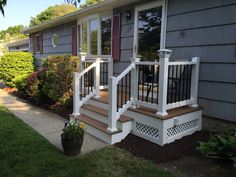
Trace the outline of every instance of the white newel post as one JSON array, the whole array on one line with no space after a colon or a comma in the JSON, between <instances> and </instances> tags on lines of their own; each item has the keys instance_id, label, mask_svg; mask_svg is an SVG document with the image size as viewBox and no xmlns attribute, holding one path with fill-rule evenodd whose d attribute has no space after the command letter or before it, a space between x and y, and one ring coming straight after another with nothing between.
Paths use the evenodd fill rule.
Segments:
<instances>
[{"instance_id":1,"label":"white newel post","mask_svg":"<svg viewBox=\"0 0 236 177\"><path fill-rule=\"evenodd\" d=\"M108 127L107 129L112 132L115 131L117 131L116 123L117 121L116 117L117 101L117 78L115 77L109 77L108 83L109 91L108 89L109 93L108 91L109 97L109 105L108 122Z\"/></svg>"},{"instance_id":2,"label":"white newel post","mask_svg":"<svg viewBox=\"0 0 236 177\"><path fill-rule=\"evenodd\" d=\"M80 71L78 72L82 72L84 70L83 65L83 64L85 61L86 53L81 52L78 54L80 61Z\"/></svg>"},{"instance_id":3,"label":"white newel post","mask_svg":"<svg viewBox=\"0 0 236 177\"><path fill-rule=\"evenodd\" d=\"M101 59L99 58L97 58L96 61L95 74L94 79L95 77L94 82L94 84L96 96L94 97L99 98L100 96L100 63Z\"/></svg>"},{"instance_id":4,"label":"white newel post","mask_svg":"<svg viewBox=\"0 0 236 177\"><path fill-rule=\"evenodd\" d=\"M192 71L191 84L191 91L190 93L192 101L193 99L193 104L189 106L194 107L198 107L197 101L198 97L198 90L199 74L200 58L198 57L194 57L193 59L192 57L192 62L194 62L197 64L193 65Z\"/></svg>"},{"instance_id":5,"label":"white newel post","mask_svg":"<svg viewBox=\"0 0 236 177\"><path fill-rule=\"evenodd\" d=\"M108 64L108 78L113 77L113 58L110 58Z\"/></svg>"},{"instance_id":6,"label":"white newel post","mask_svg":"<svg viewBox=\"0 0 236 177\"><path fill-rule=\"evenodd\" d=\"M83 65L85 62L86 53L81 52L79 53L78 54L78 55L80 59L80 68L79 72L81 72L85 69ZM84 88L84 77L82 77L81 80L82 84L82 88Z\"/></svg>"},{"instance_id":7,"label":"white newel post","mask_svg":"<svg viewBox=\"0 0 236 177\"><path fill-rule=\"evenodd\" d=\"M168 70L169 58L171 54L172 51L171 50L163 49L158 51L159 55L159 61L160 65L159 74L159 79L158 96L158 105L157 107L158 111L156 114L161 116L165 116L169 114L167 113L166 109L167 101L167 96L168 78Z\"/></svg>"},{"instance_id":8,"label":"white newel post","mask_svg":"<svg viewBox=\"0 0 236 177\"><path fill-rule=\"evenodd\" d=\"M136 67L132 70L131 71L131 94L132 108L136 108L137 104L138 96L138 69L139 69L135 64L135 62L139 62L140 60L140 58L132 58L131 61L135 66Z\"/></svg>"},{"instance_id":9,"label":"white newel post","mask_svg":"<svg viewBox=\"0 0 236 177\"><path fill-rule=\"evenodd\" d=\"M74 72L73 77L73 114L72 114L74 117L80 115L80 81L79 74L78 72Z\"/></svg>"}]
</instances>

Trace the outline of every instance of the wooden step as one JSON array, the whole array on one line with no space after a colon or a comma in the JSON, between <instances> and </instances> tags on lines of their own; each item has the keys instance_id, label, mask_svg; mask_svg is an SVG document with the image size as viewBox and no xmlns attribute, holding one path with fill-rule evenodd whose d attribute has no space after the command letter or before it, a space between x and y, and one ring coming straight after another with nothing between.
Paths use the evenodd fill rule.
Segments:
<instances>
[{"instance_id":1,"label":"wooden step","mask_svg":"<svg viewBox=\"0 0 236 177\"><path fill-rule=\"evenodd\" d=\"M200 110L202 110L202 107L197 107L193 108L191 107L185 106L183 107L176 108L168 110L167 111L168 115L164 116L160 116L156 114L157 110L151 109L152 108L140 107L135 109L131 108L129 108L129 110L146 115L159 119L164 119L162 120L168 119L185 114L193 112Z\"/></svg>"},{"instance_id":2,"label":"wooden step","mask_svg":"<svg viewBox=\"0 0 236 177\"><path fill-rule=\"evenodd\" d=\"M84 115L81 115L77 117L78 120L95 128L109 135L113 135L117 133L119 133L122 131L118 129L117 131L112 132L108 130L107 131L108 125L105 124L99 121L93 119Z\"/></svg>"},{"instance_id":3,"label":"wooden step","mask_svg":"<svg viewBox=\"0 0 236 177\"><path fill-rule=\"evenodd\" d=\"M86 104L82 106L82 108L88 110L102 115L107 118L108 118L108 110L104 109L101 108L90 104ZM118 121L122 122L126 122L134 120L126 116L122 115L121 115L119 119L118 120Z\"/></svg>"}]
</instances>

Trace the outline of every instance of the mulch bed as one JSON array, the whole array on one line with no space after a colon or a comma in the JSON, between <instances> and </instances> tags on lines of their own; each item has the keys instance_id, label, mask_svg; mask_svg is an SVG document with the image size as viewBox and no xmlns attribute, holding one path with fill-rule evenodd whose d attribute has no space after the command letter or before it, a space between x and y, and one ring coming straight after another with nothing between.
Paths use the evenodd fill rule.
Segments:
<instances>
[{"instance_id":1,"label":"mulch bed","mask_svg":"<svg viewBox=\"0 0 236 177\"><path fill-rule=\"evenodd\" d=\"M148 141L138 137L132 134L129 134L124 140L119 143L115 144L120 148L125 149L130 152L134 155L140 157L150 160L156 163L163 163L170 162L172 161L181 159L186 156L194 156L199 155L199 154L196 149L196 145L197 147L199 141L201 141L206 142L210 137L213 133L211 133L207 131L200 131L188 136L187 136L183 138L172 143L161 146Z\"/></svg>"}]
</instances>

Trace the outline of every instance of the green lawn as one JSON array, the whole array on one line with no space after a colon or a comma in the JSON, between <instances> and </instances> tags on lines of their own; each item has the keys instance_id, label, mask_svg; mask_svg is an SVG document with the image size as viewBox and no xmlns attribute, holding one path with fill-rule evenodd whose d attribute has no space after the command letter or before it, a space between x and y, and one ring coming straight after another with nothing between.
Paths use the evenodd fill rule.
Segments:
<instances>
[{"instance_id":1,"label":"green lawn","mask_svg":"<svg viewBox=\"0 0 236 177\"><path fill-rule=\"evenodd\" d=\"M113 147L106 148L102 150L93 152L79 157L66 157L46 140L19 119L7 111L4 107L0 106L0 177L45 177L49 176L62 177L86 176L95 177L126 177L147 177L151 176L168 177L174 177L171 174L162 170L158 169L156 165L152 163L135 157L123 150Z\"/></svg>"}]
</instances>

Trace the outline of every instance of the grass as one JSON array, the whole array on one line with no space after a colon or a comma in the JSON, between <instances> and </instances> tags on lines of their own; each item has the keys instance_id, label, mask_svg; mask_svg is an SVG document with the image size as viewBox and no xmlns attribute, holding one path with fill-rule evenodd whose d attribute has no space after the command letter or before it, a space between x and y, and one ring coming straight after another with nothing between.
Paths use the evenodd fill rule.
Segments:
<instances>
[{"instance_id":1,"label":"grass","mask_svg":"<svg viewBox=\"0 0 236 177\"><path fill-rule=\"evenodd\" d=\"M58 150L26 124L9 112L4 107L0 106L0 168L1 166L0 175L2 177L76 177L112 177L154 177L175 177L171 173L158 169L156 165L153 163L133 156L126 151L113 147L109 147L102 150L92 152L88 154L77 157L67 157L63 155L63 153Z\"/></svg>"}]
</instances>

